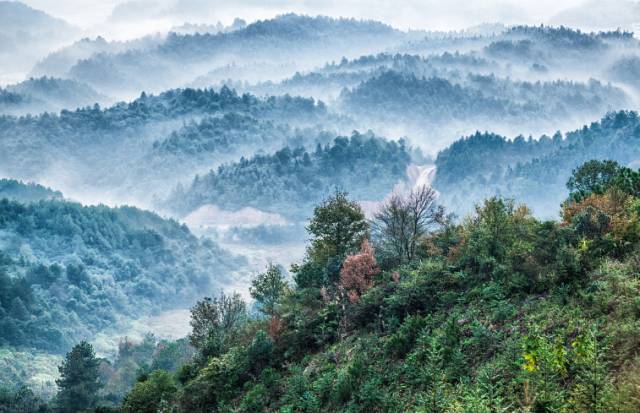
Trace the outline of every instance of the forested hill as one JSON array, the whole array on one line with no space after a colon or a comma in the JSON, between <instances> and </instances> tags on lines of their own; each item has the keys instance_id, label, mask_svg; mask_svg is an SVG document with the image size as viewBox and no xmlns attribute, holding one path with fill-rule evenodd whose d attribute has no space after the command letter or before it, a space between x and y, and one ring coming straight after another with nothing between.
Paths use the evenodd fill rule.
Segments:
<instances>
[{"instance_id":1,"label":"forested hill","mask_svg":"<svg viewBox=\"0 0 640 413\"><path fill-rule=\"evenodd\" d=\"M624 165L636 166L640 155L640 119L635 111L611 112L599 121L567 134L564 138L559 132L551 138L544 136L536 140L519 137L512 140L492 134L476 134L458 141L439 153L436 160L437 172L433 186L441 192L444 203L454 208L465 200L479 201L488 196L501 195L527 202L539 214L549 216L566 196L566 189L564 185L574 168L590 159L612 159ZM469 212L458 208L459 212Z\"/></svg>"},{"instance_id":2,"label":"forested hill","mask_svg":"<svg viewBox=\"0 0 640 413\"><path fill-rule=\"evenodd\" d=\"M458 128L463 130L469 128L469 120L477 128L501 127L510 130L544 130L547 125L570 124L574 122L601 116L609 110L627 108L628 100L624 92L619 88L593 80L587 83L562 81L548 82L529 82L500 78L494 75L471 74L465 75L458 73L448 75L436 72L428 77L414 74L422 70L411 67L408 72L392 70L375 75L352 88L343 90L340 96L341 108L363 124L372 125L383 131L392 130L399 125L405 126L412 136L419 136L422 146L441 147Z\"/></svg>"},{"instance_id":3,"label":"forested hill","mask_svg":"<svg viewBox=\"0 0 640 413\"><path fill-rule=\"evenodd\" d=\"M142 93L140 97L128 103L119 103L103 109L97 106L61 111L59 115L46 113L38 116L0 116L0 173L25 180L40 180L63 174L61 185L81 190L95 186L98 181L102 190L134 193L141 199L162 189L171 187L185 174L192 177L200 171L198 162L215 163L217 156L239 156L256 150L280 147L288 142L295 129L313 127L322 122L334 126L336 118L329 114L324 104L313 99L284 96L259 98L249 94L240 95L224 86L221 90L203 89L184 89L172 90L156 95ZM163 159L156 164L153 158L168 155L162 148L183 154L192 153L192 147L201 145L197 141L208 141L200 147L199 157L192 159L181 158L184 163ZM235 125L235 129L250 122L254 128L233 134L219 125ZM189 124L197 123L197 138ZM316 133L308 135L310 141L315 144Z\"/></svg>"},{"instance_id":4,"label":"forested hill","mask_svg":"<svg viewBox=\"0 0 640 413\"><path fill-rule=\"evenodd\" d=\"M110 100L105 96L101 95L87 85L74 80L44 77L39 78L31 78L25 81L0 89L0 114L7 115L13 115L36 114L44 112L57 113L63 109L92 106L96 103L101 103Z\"/></svg>"},{"instance_id":5,"label":"forested hill","mask_svg":"<svg viewBox=\"0 0 640 413\"><path fill-rule=\"evenodd\" d=\"M637 297L640 292L638 277L640 172L609 162L590 161L575 170L567 184L571 193L561 208L561 221L541 221L533 217L527 207L501 198L486 199L467 219L455 222L437 204L435 193L426 187L386 201L372 221L367 221L359 205L340 192L317 205L308 225L310 240L304 260L292 268L294 283L288 282L279 266L270 265L252 281L251 294L258 304L260 315L251 315L239 295L204 298L192 308L190 342L196 353L179 371L157 366L145 369L131 391L114 408L125 413L156 411L167 406L177 412L405 412L608 412L633 413L640 409L637 381L640 367L636 348L640 335ZM86 406L110 405L94 392ZM73 351L91 353L87 343L80 343ZM60 394L72 393L73 387L66 384ZM57 404L71 403L59 396Z\"/></svg>"},{"instance_id":6,"label":"forested hill","mask_svg":"<svg viewBox=\"0 0 640 413\"><path fill-rule=\"evenodd\" d=\"M23 183L23 182L11 179L0 179L0 199L6 199L23 202L32 202L42 200L59 200L63 199L62 193L43 186L38 184L30 183Z\"/></svg>"},{"instance_id":7,"label":"forested hill","mask_svg":"<svg viewBox=\"0 0 640 413\"><path fill-rule=\"evenodd\" d=\"M67 350L72 343L80 339L93 337L99 331L159 310L187 305L205 291L215 292L222 286L233 282L243 261L223 250L211 241L197 239L184 225L132 207L111 208L104 206L86 206L61 200L41 200L25 204L4 198L0 203L0 344L16 347L30 347L58 353ZM22 186L12 182L3 185L2 197L18 193L20 198L34 199L44 189L32 186Z\"/></svg>"},{"instance_id":8,"label":"forested hill","mask_svg":"<svg viewBox=\"0 0 640 413\"><path fill-rule=\"evenodd\" d=\"M205 204L213 204L234 210L249 206L295 218L304 218L310 213L312 205L336 189L346 190L359 199L374 199L391 191L396 183L404 178L406 169L410 161L409 151L404 142L386 141L369 133L364 135L356 132L350 137L336 137L331 144L318 145L314 151L308 151L302 147L292 148L286 147L270 155L257 155L248 159L243 158L239 162L223 165L206 175L196 177L188 188L178 188L167 204L176 211L187 213Z\"/></svg>"},{"instance_id":9,"label":"forested hill","mask_svg":"<svg viewBox=\"0 0 640 413\"><path fill-rule=\"evenodd\" d=\"M0 118L4 134L17 135L25 128L35 135L30 141L47 138L55 143L67 144L88 143L94 141L86 136L86 132L116 133L155 122L169 121L191 116L230 112L241 112L268 119L290 120L310 118L316 120L327 113L323 103L308 99L286 96L261 99L249 94L239 95L234 91L224 87L217 91L210 89L184 89L170 90L157 95L148 95L143 92L140 97L128 103L122 102L104 109L97 106L61 111L60 115L46 114L40 116L16 117L4 116ZM84 135L85 141L79 141Z\"/></svg>"},{"instance_id":10,"label":"forested hill","mask_svg":"<svg viewBox=\"0 0 640 413\"><path fill-rule=\"evenodd\" d=\"M144 49L133 49L114 54L100 53L79 61L68 71L71 77L88 83L100 90L114 89L125 93L144 89L155 91L179 86L192 80L208 67L215 67L233 61L241 65L252 65L254 77L260 78L260 65L265 62L278 61L281 73L287 74L298 68L308 68L338 59L345 55L359 55L383 50L387 46L398 44L411 37L379 22L285 14L271 19L254 22L241 29L227 33L185 34L170 33L165 40L155 47Z\"/></svg>"}]
</instances>

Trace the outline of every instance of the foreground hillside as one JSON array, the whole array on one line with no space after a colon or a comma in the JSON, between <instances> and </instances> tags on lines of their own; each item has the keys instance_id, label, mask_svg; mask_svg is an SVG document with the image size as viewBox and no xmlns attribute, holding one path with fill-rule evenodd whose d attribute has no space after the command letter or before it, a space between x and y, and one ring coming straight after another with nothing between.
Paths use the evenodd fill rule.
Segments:
<instances>
[{"instance_id":1,"label":"foreground hillside","mask_svg":"<svg viewBox=\"0 0 640 413\"><path fill-rule=\"evenodd\" d=\"M468 218L456 223L437 205L435 193L426 187L388 200L371 222L366 220L360 206L338 192L317 207L307 229L311 238L304 261L292 267L293 283L288 283L280 267L270 266L253 280L251 294L261 315L250 314L239 295L223 295L203 299L192 308L190 343L196 354L177 371L154 364L141 370L138 380L121 405L100 398L98 372L89 343L76 345L61 368L60 392L50 404L69 412L111 404L95 411L153 412L162 411L193 412L322 412L402 412L634 412L639 410L637 344L640 339L637 278L640 246L640 173L611 162L589 161L575 170L567 183L570 195L561 208L562 221L538 221L526 207L498 197L485 200ZM84 382L78 371L86 373L95 390L77 387ZM174 360L186 353L176 351Z\"/></svg>"},{"instance_id":2,"label":"foreground hillside","mask_svg":"<svg viewBox=\"0 0 640 413\"><path fill-rule=\"evenodd\" d=\"M144 377L124 400L124 411L156 411L142 406L171 405L184 412L230 411L237 412L276 411L284 412L357 411L483 412L514 411L637 412L638 330L637 279L640 239L640 174L611 162L590 162L574 172L568 184L572 194L563 206L561 222L535 220L527 208L495 197L479 205L473 215L457 224L445 218L429 190L418 191L405 199L392 199L370 225L364 219L359 207L338 194L317 208L308 228L312 238L304 263L293 268L295 285L284 286L275 267L255 279L252 292L265 317L251 320L205 325L204 320L225 320L231 313L217 301L204 301L193 309L191 341L199 355L174 378L157 371ZM216 307L221 318L206 317ZM365 240L371 237L376 253Z\"/></svg>"}]
</instances>

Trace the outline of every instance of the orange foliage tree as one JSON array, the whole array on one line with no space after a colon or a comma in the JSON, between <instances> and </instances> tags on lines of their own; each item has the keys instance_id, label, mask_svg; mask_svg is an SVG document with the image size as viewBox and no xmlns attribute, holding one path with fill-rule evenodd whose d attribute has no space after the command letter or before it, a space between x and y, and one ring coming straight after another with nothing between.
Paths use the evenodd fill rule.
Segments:
<instances>
[{"instance_id":1,"label":"orange foliage tree","mask_svg":"<svg viewBox=\"0 0 640 413\"><path fill-rule=\"evenodd\" d=\"M347 256L343 264L340 274L340 287L345 291L350 302L354 303L358 301L361 295L365 292L372 286L374 277L380 273L380 269L377 264L375 257L373 248L368 240L365 238L362 243L360 252L356 254Z\"/></svg>"}]
</instances>

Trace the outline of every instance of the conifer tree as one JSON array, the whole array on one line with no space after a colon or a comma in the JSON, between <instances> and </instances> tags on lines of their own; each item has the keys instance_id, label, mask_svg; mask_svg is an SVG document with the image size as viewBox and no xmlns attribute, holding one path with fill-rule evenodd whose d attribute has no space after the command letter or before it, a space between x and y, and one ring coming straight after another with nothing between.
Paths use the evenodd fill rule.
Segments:
<instances>
[{"instance_id":1,"label":"conifer tree","mask_svg":"<svg viewBox=\"0 0 640 413\"><path fill-rule=\"evenodd\" d=\"M83 341L74 347L66 356L61 366L59 366L60 377L56 382L60 390L57 396L56 405L59 411L67 413L75 413L95 407L98 401L98 392L101 387L99 380L99 361L96 357L92 345L85 341Z\"/></svg>"}]
</instances>

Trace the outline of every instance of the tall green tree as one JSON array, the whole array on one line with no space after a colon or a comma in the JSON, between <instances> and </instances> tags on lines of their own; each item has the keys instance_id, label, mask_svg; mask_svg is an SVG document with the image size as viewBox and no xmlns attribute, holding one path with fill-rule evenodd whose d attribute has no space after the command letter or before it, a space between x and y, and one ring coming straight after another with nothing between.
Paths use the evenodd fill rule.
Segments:
<instances>
[{"instance_id":1,"label":"tall green tree","mask_svg":"<svg viewBox=\"0 0 640 413\"><path fill-rule=\"evenodd\" d=\"M273 315L275 312L275 307L278 301L287 289L287 283L283 275L280 267L271 263L268 264L265 272L259 274L252 280L252 284L250 288L250 294L260 305L260 311L268 315Z\"/></svg>"},{"instance_id":2,"label":"tall green tree","mask_svg":"<svg viewBox=\"0 0 640 413\"><path fill-rule=\"evenodd\" d=\"M610 160L601 161L597 160L591 160L574 169L570 178L567 183L567 187L571 193L571 199L578 201L592 193L602 194L609 187L623 168L617 162Z\"/></svg>"},{"instance_id":3,"label":"tall green tree","mask_svg":"<svg viewBox=\"0 0 640 413\"><path fill-rule=\"evenodd\" d=\"M74 347L66 356L61 366L59 366L60 377L56 382L60 390L56 399L56 405L58 410L65 413L70 413L79 412L96 407L98 400L98 392L102 386L99 380L99 361L96 357L92 345L85 341L83 341Z\"/></svg>"},{"instance_id":4,"label":"tall green tree","mask_svg":"<svg viewBox=\"0 0 640 413\"><path fill-rule=\"evenodd\" d=\"M296 285L303 288L313 286L317 287L326 283L336 284L338 282L341 263L348 254L357 251L368 233L369 228L365 215L358 203L348 199L346 192L338 191L315 208L307 230L313 237L308 248L305 261L301 267L293 266L292 270L295 274Z\"/></svg>"},{"instance_id":5,"label":"tall green tree","mask_svg":"<svg viewBox=\"0 0 640 413\"><path fill-rule=\"evenodd\" d=\"M233 340L238 329L247 317L246 304L239 294L226 295L222 293L217 297L212 298L206 297L197 303L191 310L191 317L190 324L192 328L192 332L189 336L190 343L198 350L205 360L209 357L215 357L223 352Z\"/></svg>"},{"instance_id":6,"label":"tall green tree","mask_svg":"<svg viewBox=\"0 0 640 413\"><path fill-rule=\"evenodd\" d=\"M314 213L307 229L314 237L308 252L310 257L319 261L325 261L331 257L343 257L359 248L368 231L368 225L364 214L359 204L347 198L347 193L339 191L314 209Z\"/></svg>"}]
</instances>

